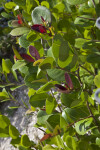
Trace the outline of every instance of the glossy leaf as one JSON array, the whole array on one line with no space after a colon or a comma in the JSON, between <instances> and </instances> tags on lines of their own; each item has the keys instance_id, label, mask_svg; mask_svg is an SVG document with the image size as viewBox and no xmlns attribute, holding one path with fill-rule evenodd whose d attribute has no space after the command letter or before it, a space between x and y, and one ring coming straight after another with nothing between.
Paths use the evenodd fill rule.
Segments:
<instances>
[{"instance_id":1,"label":"glossy leaf","mask_svg":"<svg viewBox=\"0 0 100 150\"><path fill-rule=\"evenodd\" d=\"M63 111L62 115L67 122L69 123L70 122L71 123L78 120L79 118L83 118L88 116L89 115L89 111L88 111L87 107L83 106L78 107L80 108L67 108Z\"/></svg>"},{"instance_id":2,"label":"glossy leaf","mask_svg":"<svg viewBox=\"0 0 100 150\"><path fill-rule=\"evenodd\" d=\"M10 59L4 59L6 60L2 59L2 66L3 72L10 73L11 72L12 62L11 63Z\"/></svg>"},{"instance_id":3,"label":"glossy leaf","mask_svg":"<svg viewBox=\"0 0 100 150\"><path fill-rule=\"evenodd\" d=\"M43 110L40 110L37 115L37 123L42 124L40 125L45 125L46 123L46 121L50 115L45 112L47 111Z\"/></svg>"},{"instance_id":4,"label":"glossy leaf","mask_svg":"<svg viewBox=\"0 0 100 150\"><path fill-rule=\"evenodd\" d=\"M12 67L13 71L14 70L18 69L26 65L27 63L23 60L18 60Z\"/></svg>"},{"instance_id":5,"label":"glossy leaf","mask_svg":"<svg viewBox=\"0 0 100 150\"><path fill-rule=\"evenodd\" d=\"M90 124L92 123L93 119L94 118L88 118L77 122L76 124L75 122L75 128L76 130L79 135L83 135L90 130L91 130Z\"/></svg>"},{"instance_id":6,"label":"glossy leaf","mask_svg":"<svg viewBox=\"0 0 100 150\"><path fill-rule=\"evenodd\" d=\"M53 68L53 67L55 63L53 58L52 57L48 57L46 58L39 64L39 68L43 70Z\"/></svg>"},{"instance_id":7,"label":"glossy leaf","mask_svg":"<svg viewBox=\"0 0 100 150\"><path fill-rule=\"evenodd\" d=\"M49 69L48 68L47 73L53 80L58 81L64 81L65 80L64 73L65 75L65 71L60 69Z\"/></svg>"},{"instance_id":8,"label":"glossy leaf","mask_svg":"<svg viewBox=\"0 0 100 150\"><path fill-rule=\"evenodd\" d=\"M67 136L65 139L66 144L70 149L77 150L77 144L74 138L70 136Z\"/></svg>"},{"instance_id":9,"label":"glossy leaf","mask_svg":"<svg viewBox=\"0 0 100 150\"><path fill-rule=\"evenodd\" d=\"M29 32L31 30L29 28L25 27L21 27L13 29L10 33L12 36L20 36Z\"/></svg>"},{"instance_id":10,"label":"glossy leaf","mask_svg":"<svg viewBox=\"0 0 100 150\"><path fill-rule=\"evenodd\" d=\"M24 48L27 48L28 47L30 43L27 39L27 37L26 39L27 35L22 35L19 39L19 45Z\"/></svg>"},{"instance_id":11,"label":"glossy leaf","mask_svg":"<svg viewBox=\"0 0 100 150\"><path fill-rule=\"evenodd\" d=\"M22 60L23 59L17 50L13 45L12 48L17 59Z\"/></svg>"},{"instance_id":12,"label":"glossy leaf","mask_svg":"<svg viewBox=\"0 0 100 150\"><path fill-rule=\"evenodd\" d=\"M39 87L47 82L47 80L43 78L41 79L36 79L36 74L30 74L26 76L25 79L25 83L28 87L36 89L39 88Z\"/></svg>"},{"instance_id":13,"label":"glossy leaf","mask_svg":"<svg viewBox=\"0 0 100 150\"><path fill-rule=\"evenodd\" d=\"M57 127L56 126L56 125L60 125L60 115L58 114L54 114L56 115L52 115L47 119L47 123L49 123L52 127L53 128Z\"/></svg>"},{"instance_id":14,"label":"glossy leaf","mask_svg":"<svg viewBox=\"0 0 100 150\"><path fill-rule=\"evenodd\" d=\"M34 24L42 24L41 15L44 19L44 20L49 22L50 24L51 22L51 13L50 12L46 7L42 6L37 6L39 7L35 7L34 11L33 9L31 16L32 14L32 20Z\"/></svg>"},{"instance_id":15,"label":"glossy leaf","mask_svg":"<svg viewBox=\"0 0 100 150\"><path fill-rule=\"evenodd\" d=\"M100 75L96 75L94 79L94 82L98 89L99 87L100 89Z\"/></svg>"},{"instance_id":16,"label":"glossy leaf","mask_svg":"<svg viewBox=\"0 0 100 150\"><path fill-rule=\"evenodd\" d=\"M44 106L45 104L46 98L49 96L45 93L41 93L37 94L35 93L34 95L30 97L29 104L30 102L31 106L36 107L40 107L40 108Z\"/></svg>"},{"instance_id":17,"label":"glossy leaf","mask_svg":"<svg viewBox=\"0 0 100 150\"><path fill-rule=\"evenodd\" d=\"M76 5L81 4L87 2L87 0L66 0L67 2L68 3L72 5Z\"/></svg>"},{"instance_id":18,"label":"glossy leaf","mask_svg":"<svg viewBox=\"0 0 100 150\"><path fill-rule=\"evenodd\" d=\"M21 145L27 148L31 146L31 143L27 135L25 134L21 136Z\"/></svg>"},{"instance_id":19,"label":"glossy leaf","mask_svg":"<svg viewBox=\"0 0 100 150\"><path fill-rule=\"evenodd\" d=\"M14 126L10 125L9 128L9 134L12 139L17 139L19 137L20 133L19 132Z\"/></svg>"},{"instance_id":20,"label":"glossy leaf","mask_svg":"<svg viewBox=\"0 0 100 150\"><path fill-rule=\"evenodd\" d=\"M46 100L46 112L47 114L51 114L54 110L57 105L57 103L55 99L56 98L54 98L51 96L49 96Z\"/></svg>"},{"instance_id":21,"label":"glossy leaf","mask_svg":"<svg viewBox=\"0 0 100 150\"><path fill-rule=\"evenodd\" d=\"M6 116L2 115L0 115L0 128L4 129L5 128L10 125L10 121Z\"/></svg>"}]
</instances>

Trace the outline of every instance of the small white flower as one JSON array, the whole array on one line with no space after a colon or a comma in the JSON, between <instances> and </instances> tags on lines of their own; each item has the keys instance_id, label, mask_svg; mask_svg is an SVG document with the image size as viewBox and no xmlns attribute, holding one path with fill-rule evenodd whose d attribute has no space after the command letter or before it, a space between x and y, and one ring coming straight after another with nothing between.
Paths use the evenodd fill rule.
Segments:
<instances>
[{"instance_id":1,"label":"small white flower","mask_svg":"<svg viewBox=\"0 0 100 150\"><path fill-rule=\"evenodd\" d=\"M100 17L98 17L96 21L96 27L100 29Z\"/></svg>"},{"instance_id":2,"label":"small white flower","mask_svg":"<svg viewBox=\"0 0 100 150\"><path fill-rule=\"evenodd\" d=\"M15 6L14 11L18 10L19 8L19 6L17 4L16 7Z\"/></svg>"}]
</instances>

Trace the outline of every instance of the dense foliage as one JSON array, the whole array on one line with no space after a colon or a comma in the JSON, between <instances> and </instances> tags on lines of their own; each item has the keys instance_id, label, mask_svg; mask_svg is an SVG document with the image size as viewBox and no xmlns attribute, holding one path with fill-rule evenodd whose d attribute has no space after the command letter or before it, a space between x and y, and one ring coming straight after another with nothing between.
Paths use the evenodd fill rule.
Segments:
<instances>
[{"instance_id":1,"label":"dense foliage","mask_svg":"<svg viewBox=\"0 0 100 150\"><path fill-rule=\"evenodd\" d=\"M0 87L3 87L2 92L0 92L0 98L1 102L13 99L12 95L5 88L9 86L12 91L21 86L21 85L16 86L9 82L7 77L11 72L17 81L18 80L16 70L20 73L24 80L24 82L28 89L29 102L31 107L30 113L38 111L36 127L44 127L45 129L44 136L37 145L34 141L30 141L27 135L20 135L19 131L12 125L7 117L1 114L0 117L0 137L12 137L11 144L15 147L17 147L21 150L29 150L33 149L42 150L61 150L100 150L100 110L99 103L95 100L97 99L98 101L100 89L95 95L95 91L100 87L100 20L100 0L15 0L8 2L5 0L0 0L0 4L4 7L4 11L0 14L5 18L9 18L7 30L13 38L11 39L16 39L16 45L12 45L12 50L14 54L14 63L9 59L2 59L2 65L0 69L0 73L4 75L6 79L6 85L1 81ZM17 46L24 48L24 53L20 52Z\"/></svg>"}]
</instances>

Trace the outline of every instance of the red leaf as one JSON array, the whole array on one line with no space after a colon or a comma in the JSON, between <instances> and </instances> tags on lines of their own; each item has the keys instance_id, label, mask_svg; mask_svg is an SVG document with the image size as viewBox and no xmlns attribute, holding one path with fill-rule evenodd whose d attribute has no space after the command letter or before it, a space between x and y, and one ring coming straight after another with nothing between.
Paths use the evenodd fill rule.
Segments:
<instances>
[{"instance_id":1,"label":"red leaf","mask_svg":"<svg viewBox=\"0 0 100 150\"><path fill-rule=\"evenodd\" d=\"M66 91L67 89L63 86L59 84L55 84L55 86L61 90Z\"/></svg>"},{"instance_id":2,"label":"red leaf","mask_svg":"<svg viewBox=\"0 0 100 150\"><path fill-rule=\"evenodd\" d=\"M29 47L29 51L32 57L33 57L37 60L40 59L40 56L36 48L35 47L30 45Z\"/></svg>"},{"instance_id":3,"label":"red leaf","mask_svg":"<svg viewBox=\"0 0 100 150\"><path fill-rule=\"evenodd\" d=\"M55 85L58 89L59 92L64 93L70 93L71 90L67 89L63 86L58 84L55 84Z\"/></svg>"},{"instance_id":4,"label":"red leaf","mask_svg":"<svg viewBox=\"0 0 100 150\"><path fill-rule=\"evenodd\" d=\"M42 139L40 140L41 142L50 138L51 136L52 138L52 134L50 133L45 135L44 135Z\"/></svg>"},{"instance_id":5,"label":"red leaf","mask_svg":"<svg viewBox=\"0 0 100 150\"><path fill-rule=\"evenodd\" d=\"M42 21L45 22L44 18L41 16Z\"/></svg>"},{"instance_id":6,"label":"red leaf","mask_svg":"<svg viewBox=\"0 0 100 150\"><path fill-rule=\"evenodd\" d=\"M73 84L71 79L69 75L67 74L69 73L65 73L65 79L68 86L65 87L70 87L68 88L73 89Z\"/></svg>"},{"instance_id":7,"label":"red leaf","mask_svg":"<svg viewBox=\"0 0 100 150\"><path fill-rule=\"evenodd\" d=\"M29 62L34 62L35 60L30 56L27 54L24 53L20 54L23 59Z\"/></svg>"},{"instance_id":8,"label":"red leaf","mask_svg":"<svg viewBox=\"0 0 100 150\"><path fill-rule=\"evenodd\" d=\"M20 15L17 15L18 21L19 24L23 24L23 23L22 19Z\"/></svg>"},{"instance_id":9,"label":"red leaf","mask_svg":"<svg viewBox=\"0 0 100 150\"><path fill-rule=\"evenodd\" d=\"M38 32L42 33L46 33L46 30L45 26L44 26L41 24L33 24L35 25L31 26L32 29Z\"/></svg>"}]
</instances>

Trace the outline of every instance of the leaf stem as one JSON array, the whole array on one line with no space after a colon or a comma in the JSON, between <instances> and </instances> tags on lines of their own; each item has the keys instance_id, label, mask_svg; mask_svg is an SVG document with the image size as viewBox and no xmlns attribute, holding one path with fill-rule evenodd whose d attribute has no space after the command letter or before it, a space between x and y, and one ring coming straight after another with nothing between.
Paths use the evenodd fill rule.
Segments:
<instances>
[{"instance_id":1,"label":"leaf stem","mask_svg":"<svg viewBox=\"0 0 100 150\"><path fill-rule=\"evenodd\" d=\"M94 74L87 69L81 65L79 65L79 66L88 72L92 75L95 76Z\"/></svg>"},{"instance_id":2,"label":"leaf stem","mask_svg":"<svg viewBox=\"0 0 100 150\"><path fill-rule=\"evenodd\" d=\"M43 132L45 133L43 134L47 134L44 130L38 127L38 129L42 131Z\"/></svg>"},{"instance_id":3,"label":"leaf stem","mask_svg":"<svg viewBox=\"0 0 100 150\"><path fill-rule=\"evenodd\" d=\"M78 122L85 119L93 117L91 114L90 116L80 119L68 125L66 128L68 128Z\"/></svg>"},{"instance_id":4,"label":"leaf stem","mask_svg":"<svg viewBox=\"0 0 100 150\"><path fill-rule=\"evenodd\" d=\"M98 129L100 133L100 129L96 120L89 106L89 102L87 100L87 107L89 111L92 118L93 118L94 122L98 128Z\"/></svg>"},{"instance_id":5,"label":"leaf stem","mask_svg":"<svg viewBox=\"0 0 100 150\"><path fill-rule=\"evenodd\" d=\"M96 6L95 1L93 0L92 1L95 8Z\"/></svg>"}]
</instances>

